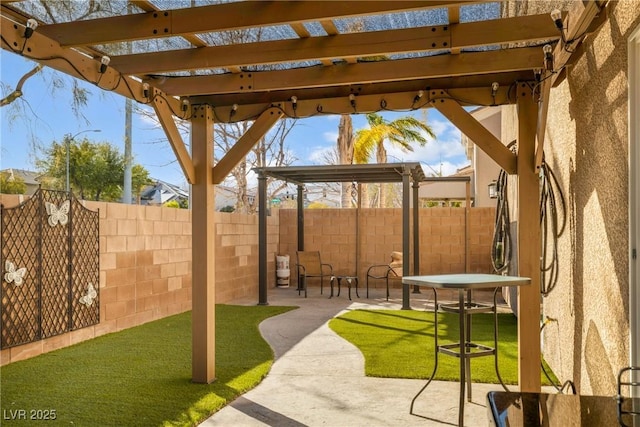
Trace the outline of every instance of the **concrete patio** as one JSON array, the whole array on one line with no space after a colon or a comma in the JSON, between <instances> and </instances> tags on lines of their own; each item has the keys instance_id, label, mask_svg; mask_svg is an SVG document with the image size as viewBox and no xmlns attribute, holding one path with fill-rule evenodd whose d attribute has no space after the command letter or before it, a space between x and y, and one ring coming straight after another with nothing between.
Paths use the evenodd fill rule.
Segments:
<instances>
[{"instance_id":1,"label":"concrete patio","mask_svg":"<svg viewBox=\"0 0 640 427\"><path fill-rule=\"evenodd\" d=\"M402 301L401 289L393 289L390 301L385 301L383 288L370 290L370 299L364 299L365 290L360 291L361 298L348 299L345 288L339 297L328 298L329 289L325 288L324 295L320 295L319 288L311 286L308 298L299 297L295 287L269 289L269 305L297 305L299 309L266 320L260 326L261 332L274 350L275 361L267 377L257 386L205 421L201 426L393 426L430 426L457 425L459 382L437 382L431 383L416 402L415 411L419 416L408 414L411 400L424 384L424 380L370 378L364 376L364 360L358 349L334 333L328 326L328 321L346 310L365 309L400 309ZM485 396L488 391L502 389L499 385L473 384L473 400L465 406L465 426L486 426L488 422ZM412 310L431 309L433 301L431 292L411 295ZM242 300L232 303L253 305L256 301ZM439 302L449 296L439 293ZM478 299L491 298L487 292Z\"/></svg>"}]
</instances>

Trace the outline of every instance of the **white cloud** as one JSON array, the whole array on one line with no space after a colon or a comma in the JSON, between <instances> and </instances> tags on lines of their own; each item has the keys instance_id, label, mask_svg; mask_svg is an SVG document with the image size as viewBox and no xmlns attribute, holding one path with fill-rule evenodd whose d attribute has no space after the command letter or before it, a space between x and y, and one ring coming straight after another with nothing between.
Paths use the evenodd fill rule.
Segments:
<instances>
[{"instance_id":1,"label":"white cloud","mask_svg":"<svg viewBox=\"0 0 640 427\"><path fill-rule=\"evenodd\" d=\"M311 150L307 159L309 163L314 164L325 164L325 157L333 150L334 146L327 146L323 147L317 147Z\"/></svg>"},{"instance_id":2,"label":"white cloud","mask_svg":"<svg viewBox=\"0 0 640 427\"><path fill-rule=\"evenodd\" d=\"M437 137L436 140L429 138L424 147L413 144L414 151L410 152L404 152L399 148L386 142L387 153L390 161L410 161L423 163L423 168L426 174L430 175L442 172L443 177L454 173L460 168L469 164L469 160L467 160L465 150L461 142L461 132L447 120L430 120L429 123Z\"/></svg>"},{"instance_id":3,"label":"white cloud","mask_svg":"<svg viewBox=\"0 0 640 427\"><path fill-rule=\"evenodd\" d=\"M335 143L336 143L338 136L338 132L336 131L327 131L322 133L323 139L328 142Z\"/></svg>"}]
</instances>

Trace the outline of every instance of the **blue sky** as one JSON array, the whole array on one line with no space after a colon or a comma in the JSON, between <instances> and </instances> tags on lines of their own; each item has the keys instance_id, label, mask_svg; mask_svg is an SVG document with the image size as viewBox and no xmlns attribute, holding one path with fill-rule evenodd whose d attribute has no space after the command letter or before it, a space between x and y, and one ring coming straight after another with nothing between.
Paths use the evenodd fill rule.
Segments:
<instances>
[{"instance_id":1,"label":"blue sky","mask_svg":"<svg viewBox=\"0 0 640 427\"><path fill-rule=\"evenodd\" d=\"M90 84L80 83L91 90L88 106L81 111L85 118L77 118L71 107L71 78L48 69L27 80L23 88L23 99L27 102L19 101L24 109L15 118L15 106L1 108L0 169L13 168L34 170L34 139L42 146L48 146L54 141L61 141L66 134L73 134L90 129L100 129L100 133L84 133L77 138L87 137L94 141L107 141L123 150L124 142L124 98L114 93L103 92ZM425 147L417 147L413 153L405 153L387 145L389 161L420 161L428 175L441 170L444 176L454 173L456 169L468 164L460 140L460 132L434 109L413 112L420 119L426 113L428 123L435 131L438 139L429 141ZM134 115L132 128L134 161L144 166L154 178L181 185L186 183L172 150L162 131L147 119ZM297 160L297 165L322 164L323 152L330 150L336 145L339 116L322 116L299 120L287 139L286 144ZM0 76L3 97L14 88L21 76L33 67L34 63L2 49L0 53ZM66 84L52 93L51 76L62 77ZM353 115L354 130L367 126L364 115ZM384 118L391 120L408 113L383 113Z\"/></svg>"}]
</instances>

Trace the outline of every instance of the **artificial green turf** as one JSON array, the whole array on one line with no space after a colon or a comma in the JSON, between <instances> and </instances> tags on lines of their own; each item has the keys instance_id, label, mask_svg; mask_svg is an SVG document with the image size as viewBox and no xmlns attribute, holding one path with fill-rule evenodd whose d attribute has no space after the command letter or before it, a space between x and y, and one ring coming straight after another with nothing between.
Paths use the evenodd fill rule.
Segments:
<instances>
[{"instance_id":1,"label":"artificial green turf","mask_svg":"<svg viewBox=\"0 0 640 427\"><path fill-rule=\"evenodd\" d=\"M433 370L435 358L434 347L434 312L402 310L353 310L331 320L329 325L332 330L360 349L365 359L365 375L377 377L398 378L429 378ZM517 367L517 318L511 314L499 314L499 334L498 351L499 371L504 383L516 385L518 376ZM493 347L493 314L474 314L472 322L472 341L481 344ZM451 344L459 341L458 315L454 313L438 313L438 334L439 344ZM471 360L471 374L473 382L490 383L499 383L494 368L494 357L479 357ZM438 368L434 379L451 381L459 380L459 359L441 353L438 357ZM542 385L551 385L546 377L542 377Z\"/></svg>"},{"instance_id":2,"label":"artificial green turf","mask_svg":"<svg viewBox=\"0 0 640 427\"><path fill-rule=\"evenodd\" d=\"M55 410L55 421L42 421L43 425L60 424L79 426L176 426L195 425L239 395L257 385L267 373L273 362L273 351L259 334L258 323L267 318L288 311L296 307L216 305L216 381L211 384L195 384L191 382L191 312L183 313L119 332L103 336L69 347L0 368L0 425L34 425L29 416L51 416L51 410ZM25 410L27 420L11 419L21 416L20 410Z\"/></svg>"}]
</instances>

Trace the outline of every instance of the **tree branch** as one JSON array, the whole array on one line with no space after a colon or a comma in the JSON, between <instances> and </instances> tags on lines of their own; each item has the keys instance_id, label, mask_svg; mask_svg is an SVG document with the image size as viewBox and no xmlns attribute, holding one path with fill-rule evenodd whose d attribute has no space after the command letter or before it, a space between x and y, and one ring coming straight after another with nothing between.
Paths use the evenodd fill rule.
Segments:
<instances>
[{"instance_id":1,"label":"tree branch","mask_svg":"<svg viewBox=\"0 0 640 427\"><path fill-rule=\"evenodd\" d=\"M42 69L42 65L39 64L31 70L22 76L18 82L16 89L0 101L0 107L5 106L10 104L16 100L23 95L22 88L27 79L34 75Z\"/></svg>"}]
</instances>

